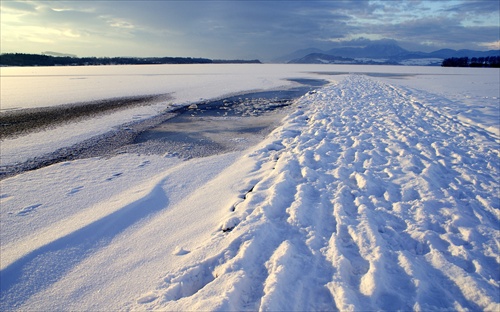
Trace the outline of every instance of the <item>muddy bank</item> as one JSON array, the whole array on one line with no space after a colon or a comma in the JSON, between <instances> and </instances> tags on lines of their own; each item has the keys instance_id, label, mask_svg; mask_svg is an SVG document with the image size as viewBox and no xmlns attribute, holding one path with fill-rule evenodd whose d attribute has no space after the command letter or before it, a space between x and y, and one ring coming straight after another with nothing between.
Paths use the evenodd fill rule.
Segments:
<instances>
[{"instance_id":1,"label":"muddy bank","mask_svg":"<svg viewBox=\"0 0 500 312\"><path fill-rule=\"evenodd\" d=\"M3 139L38 131L64 124L94 117L103 114L111 113L120 110L137 106L149 105L171 99L167 93L162 95L153 95L117 98L89 102L68 104L50 107L10 110L0 112L0 139Z\"/></svg>"}]
</instances>

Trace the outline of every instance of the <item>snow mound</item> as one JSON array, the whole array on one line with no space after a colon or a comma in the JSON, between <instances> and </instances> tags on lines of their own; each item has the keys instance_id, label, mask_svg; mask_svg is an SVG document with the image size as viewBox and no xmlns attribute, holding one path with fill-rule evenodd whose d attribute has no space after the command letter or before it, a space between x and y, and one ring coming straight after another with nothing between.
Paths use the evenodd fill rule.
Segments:
<instances>
[{"instance_id":1,"label":"snow mound","mask_svg":"<svg viewBox=\"0 0 500 312\"><path fill-rule=\"evenodd\" d=\"M249 155L258 167L265 169L248 192L244 192L227 213L227 217L201 249L187 255L190 264L166 273L155 289L134 300L128 307L132 310L391 310L500 310L499 197L499 151L496 137L480 128L445 114L425 96L363 76L353 75L338 83L308 94L299 100L299 107L262 145Z\"/></svg>"}]
</instances>

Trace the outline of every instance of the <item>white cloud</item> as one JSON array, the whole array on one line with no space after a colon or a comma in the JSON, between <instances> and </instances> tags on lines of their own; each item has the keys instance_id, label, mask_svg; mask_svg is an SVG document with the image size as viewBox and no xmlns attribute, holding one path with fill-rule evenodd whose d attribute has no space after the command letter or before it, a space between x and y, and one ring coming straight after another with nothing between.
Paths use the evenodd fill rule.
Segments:
<instances>
[{"instance_id":1,"label":"white cloud","mask_svg":"<svg viewBox=\"0 0 500 312\"><path fill-rule=\"evenodd\" d=\"M61 46L60 50L82 56L81 48L96 55L114 56L119 51L126 51L130 55L178 55L220 58L239 58L243 55L260 55L268 59L300 49L314 47L326 49L351 42L361 37L373 40L389 38L402 42L411 42L429 45L429 49L446 47L457 48L488 48L498 41L498 6L482 1L471 3L463 1L285 1L130 1L31 1L25 2L1 1L2 43L7 44L1 49L28 48L27 44L18 40L26 40L28 34L21 27L43 27L54 30L50 35L40 34L40 41L46 40ZM470 24L473 16L480 21L487 15L493 26L485 27L485 22ZM29 52L35 52L41 48L34 44ZM491 19L496 14L497 20Z\"/></svg>"},{"instance_id":2,"label":"white cloud","mask_svg":"<svg viewBox=\"0 0 500 312\"><path fill-rule=\"evenodd\" d=\"M480 45L491 50L500 50L500 40L496 40L498 41L482 43Z\"/></svg>"},{"instance_id":3,"label":"white cloud","mask_svg":"<svg viewBox=\"0 0 500 312\"><path fill-rule=\"evenodd\" d=\"M109 20L108 19L108 24L112 27L120 28L131 29L135 28L135 26L131 23L122 19L115 19L117 18Z\"/></svg>"}]
</instances>

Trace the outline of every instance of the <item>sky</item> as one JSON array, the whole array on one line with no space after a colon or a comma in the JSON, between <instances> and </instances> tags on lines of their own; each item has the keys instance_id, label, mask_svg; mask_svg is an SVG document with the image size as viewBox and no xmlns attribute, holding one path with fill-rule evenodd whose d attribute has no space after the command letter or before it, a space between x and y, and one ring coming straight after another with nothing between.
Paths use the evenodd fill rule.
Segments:
<instances>
[{"instance_id":1,"label":"sky","mask_svg":"<svg viewBox=\"0 0 500 312\"><path fill-rule=\"evenodd\" d=\"M429 52L443 48L485 50L500 48L500 5L498 0L432 1L401 0L367 1L360 0L350 1L331 0L327 1L289 1L230 0L212 1L207 0L105 1L24 1L0 0L1 10L1 42L0 49L2 53L41 53L49 51L80 56L134 56L138 57L159 56L184 56L220 59L258 59L267 61L301 49L314 48L325 50L345 46L360 46L394 39L401 47L414 51Z\"/></svg>"}]
</instances>

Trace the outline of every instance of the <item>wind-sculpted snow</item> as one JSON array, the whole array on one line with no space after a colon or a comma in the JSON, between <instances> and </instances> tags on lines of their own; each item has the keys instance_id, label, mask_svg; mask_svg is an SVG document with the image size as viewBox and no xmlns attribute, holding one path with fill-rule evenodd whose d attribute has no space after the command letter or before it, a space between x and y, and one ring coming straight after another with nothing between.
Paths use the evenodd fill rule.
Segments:
<instances>
[{"instance_id":1,"label":"wind-sculpted snow","mask_svg":"<svg viewBox=\"0 0 500 312\"><path fill-rule=\"evenodd\" d=\"M0 311L132 311L155 310L168 311L227 310L298 311L453 310L500 311L500 201L500 141L494 117L464 115L468 105L450 97L417 90L380 77L347 74L344 79L305 95L293 103L281 125L262 141L248 148L184 161L167 153L146 155L127 152L109 157L72 160L17 174L1 180ZM240 140L239 133L235 132L226 139Z\"/></svg>"},{"instance_id":2,"label":"wind-sculpted snow","mask_svg":"<svg viewBox=\"0 0 500 312\"><path fill-rule=\"evenodd\" d=\"M367 77L354 75L338 83L308 94L298 101L299 108L264 143L249 156L255 163L255 172L260 172L248 187L230 207L217 230L187 266L166 272L156 288L140 296L126 307L132 310L268 310L272 311L337 310L485 310L496 311L500 310L499 197L499 161L498 138L478 127L463 122L440 111L439 98L429 99L425 93L400 89Z\"/></svg>"}]
</instances>

